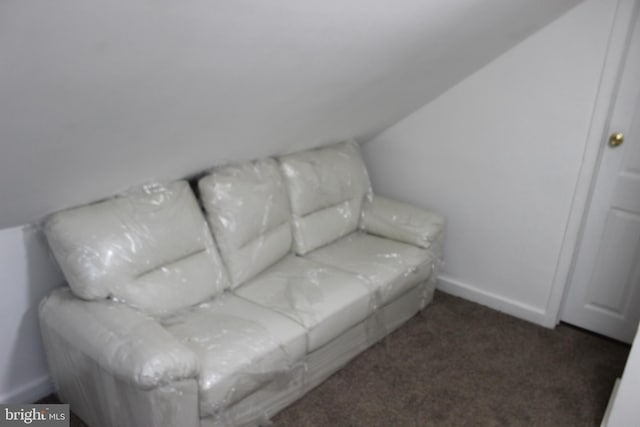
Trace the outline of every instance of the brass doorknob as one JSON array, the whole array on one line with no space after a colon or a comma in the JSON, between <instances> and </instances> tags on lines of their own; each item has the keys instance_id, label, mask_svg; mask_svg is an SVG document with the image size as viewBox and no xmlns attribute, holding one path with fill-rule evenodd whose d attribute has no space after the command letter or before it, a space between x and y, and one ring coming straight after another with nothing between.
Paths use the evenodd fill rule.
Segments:
<instances>
[{"instance_id":1,"label":"brass doorknob","mask_svg":"<svg viewBox=\"0 0 640 427\"><path fill-rule=\"evenodd\" d=\"M610 147L614 148L620 146L624 141L624 135L621 133L613 133L610 137L608 143Z\"/></svg>"}]
</instances>

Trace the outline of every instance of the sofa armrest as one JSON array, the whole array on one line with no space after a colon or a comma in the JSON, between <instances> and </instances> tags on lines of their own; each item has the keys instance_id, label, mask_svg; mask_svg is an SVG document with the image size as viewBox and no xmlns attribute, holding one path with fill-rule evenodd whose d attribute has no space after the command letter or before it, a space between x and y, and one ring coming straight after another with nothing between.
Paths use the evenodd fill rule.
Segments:
<instances>
[{"instance_id":1,"label":"sofa armrest","mask_svg":"<svg viewBox=\"0 0 640 427\"><path fill-rule=\"evenodd\" d=\"M376 195L370 200L366 201L363 208L362 227L366 232L421 247L427 249L440 238L444 225L444 219L441 215L421 209L411 205Z\"/></svg>"},{"instance_id":2,"label":"sofa armrest","mask_svg":"<svg viewBox=\"0 0 640 427\"><path fill-rule=\"evenodd\" d=\"M198 360L196 355L168 332L153 318L121 303L108 300L92 301L84 301L74 296L69 289L65 288L56 291L42 301L39 312L44 334L51 329L69 345L75 347L79 352L92 359L107 372L124 381L143 389L148 389L182 379L197 377L198 371ZM56 365L56 354L48 354L50 365Z\"/></svg>"}]
</instances>

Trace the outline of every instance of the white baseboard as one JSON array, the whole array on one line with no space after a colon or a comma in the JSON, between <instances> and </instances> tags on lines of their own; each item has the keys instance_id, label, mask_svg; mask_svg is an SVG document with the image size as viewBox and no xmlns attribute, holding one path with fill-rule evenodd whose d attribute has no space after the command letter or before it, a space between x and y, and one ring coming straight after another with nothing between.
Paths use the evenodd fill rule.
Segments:
<instances>
[{"instance_id":1,"label":"white baseboard","mask_svg":"<svg viewBox=\"0 0 640 427\"><path fill-rule=\"evenodd\" d=\"M547 318L545 310L540 309L487 291L480 289L473 285L461 282L446 275L439 275L437 289L441 291L488 307L513 316L545 327L551 327Z\"/></svg>"},{"instance_id":2,"label":"white baseboard","mask_svg":"<svg viewBox=\"0 0 640 427\"><path fill-rule=\"evenodd\" d=\"M49 375L45 375L26 384L20 386L13 390L7 391L0 395L0 403L32 403L54 392L54 386Z\"/></svg>"}]
</instances>

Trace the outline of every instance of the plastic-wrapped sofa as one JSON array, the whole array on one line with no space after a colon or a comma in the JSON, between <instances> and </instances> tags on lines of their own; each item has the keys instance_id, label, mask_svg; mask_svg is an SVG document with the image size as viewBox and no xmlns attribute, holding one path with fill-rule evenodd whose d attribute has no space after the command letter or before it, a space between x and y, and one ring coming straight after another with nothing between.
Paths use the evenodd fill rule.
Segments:
<instances>
[{"instance_id":1,"label":"plastic-wrapped sofa","mask_svg":"<svg viewBox=\"0 0 640 427\"><path fill-rule=\"evenodd\" d=\"M41 327L51 373L61 399L91 426L222 426L259 424L306 393L354 357L424 308L432 299L441 249L443 219L436 214L374 195L357 144L348 142L252 163L216 168L198 182L199 201L186 181L146 185L105 201L56 213L48 218L43 227L53 252L70 286L53 292L40 306Z\"/></svg>"}]
</instances>

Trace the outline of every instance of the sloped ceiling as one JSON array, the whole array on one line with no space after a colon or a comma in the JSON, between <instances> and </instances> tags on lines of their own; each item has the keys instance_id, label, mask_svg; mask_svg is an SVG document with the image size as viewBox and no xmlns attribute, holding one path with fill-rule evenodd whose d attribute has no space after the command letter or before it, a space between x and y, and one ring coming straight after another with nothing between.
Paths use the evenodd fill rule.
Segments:
<instances>
[{"instance_id":1,"label":"sloped ceiling","mask_svg":"<svg viewBox=\"0 0 640 427\"><path fill-rule=\"evenodd\" d=\"M347 138L365 140L415 110L577 4L580 0L325 0L321 1L205 0L112 0L104 2L72 0L4 0L0 5L0 229L37 221L48 212L98 199L146 180L180 178L215 165L291 151Z\"/></svg>"}]
</instances>

